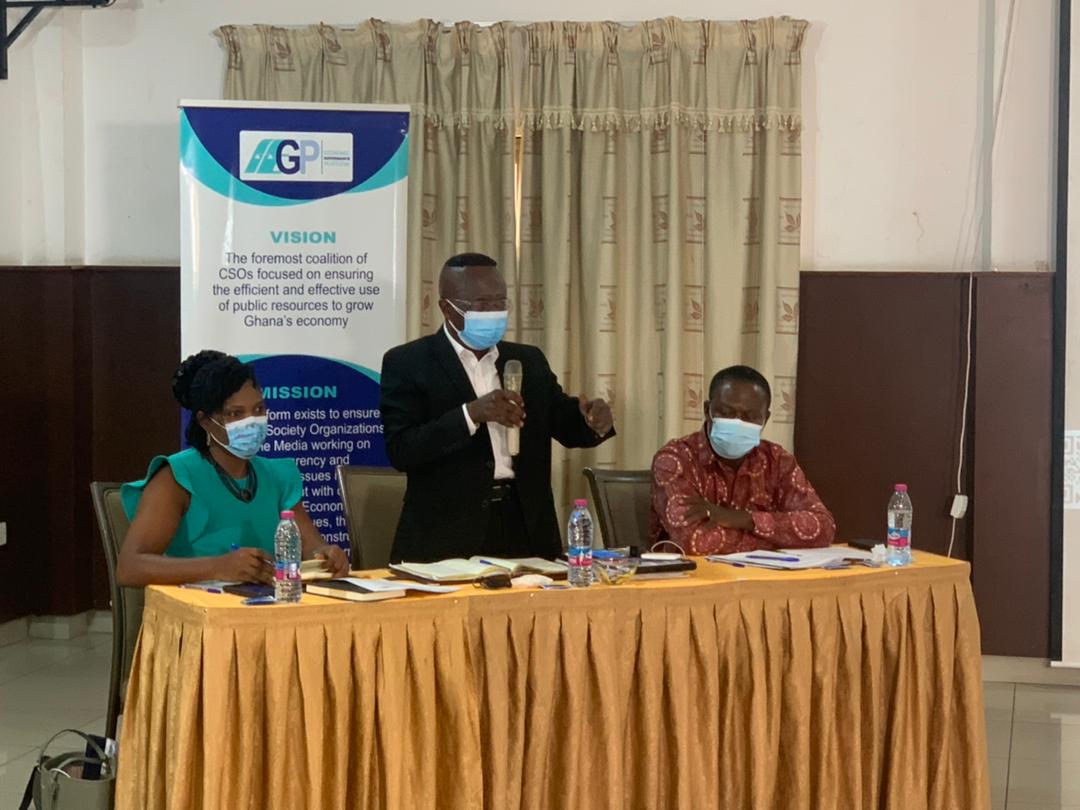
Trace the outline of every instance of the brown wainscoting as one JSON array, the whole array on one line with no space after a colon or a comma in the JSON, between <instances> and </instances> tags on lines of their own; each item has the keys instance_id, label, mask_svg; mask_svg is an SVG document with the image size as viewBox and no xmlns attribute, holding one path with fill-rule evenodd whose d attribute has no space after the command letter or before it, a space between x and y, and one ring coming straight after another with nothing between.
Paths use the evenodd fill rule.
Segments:
<instances>
[{"instance_id":1,"label":"brown wainscoting","mask_svg":"<svg viewBox=\"0 0 1080 810\"><path fill-rule=\"evenodd\" d=\"M973 393L975 404L974 424L973 583L983 629L984 653L1049 658L1051 446L1052 348L1052 314L1053 278L1050 274L980 275L976 285L976 358Z\"/></svg>"},{"instance_id":2,"label":"brown wainscoting","mask_svg":"<svg viewBox=\"0 0 1080 810\"><path fill-rule=\"evenodd\" d=\"M76 349L73 314L79 297L71 274L61 271L0 271L0 346L5 366L0 394L0 444L5 456L0 468L0 519L7 522L7 543L0 550L0 621L40 611L55 603L59 612L73 612L73 605L86 604L90 597L90 579L77 577L72 538L79 520L70 495L78 464L73 455L76 444Z\"/></svg>"},{"instance_id":3,"label":"brown wainscoting","mask_svg":"<svg viewBox=\"0 0 1080 810\"><path fill-rule=\"evenodd\" d=\"M17 268L0 268L0 347L8 365L0 391L0 444L6 455L0 470L0 520L7 520L9 543L0 550L0 621L34 613L68 614L107 605L107 579L89 501L88 481L138 478L152 455L177 450L179 413L168 388L179 354L179 276L176 268ZM965 274L803 273L796 447L809 476L837 516L842 538L883 536L886 503L895 480L910 484L916 509L915 546L941 553L947 548L960 423L968 282ZM959 521L955 554L972 560L986 653L1046 657L1048 630L1051 276L1027 274L978 275L974 290L975 343L964 486L973 499L967 520Z\"/></svg>"},{"instance_id":4,"label":"brown wainscoting","mask_svg":"<svg viewBox=\"0 0 1080 810\"><path fill-rule=\"evenodd\" d=\"M948 547L951 524L948 512L955 489L963 396L968 280L966 273L809 273L802 274L801 322L796 450L808 474L837 517L841 538L883 537L886 506L894 481L909 483L915 508L914 546L943 554ZM976 275L973 302L974 344L963 485L971 500L967 518L958 522L954 555L972 560L974 588L983 630L983 651L989 654L1047 657L1049 649L1049 514L1052 276L1039 274L992 273Z\"/></svg>"},{"instance_id":5,"label":"brown wainscoting","mask_svg":"<svg viewBox=\"0 0 1080 810\"><path fill-rule=\"evenodd\" d=\"M153 454L174 451L179 445L179 413L168 388L179 354L179 276L176 268L106 267L1 267L0 276L0 350L8 363L0 393L0 443L6 457L0 468L0 519L8 522L8 543L0 549L0 622L28 614L71 614L108 606L107 575L89 497L90 480L128 480L140 476Z\"/></svg>"}]
</instances>

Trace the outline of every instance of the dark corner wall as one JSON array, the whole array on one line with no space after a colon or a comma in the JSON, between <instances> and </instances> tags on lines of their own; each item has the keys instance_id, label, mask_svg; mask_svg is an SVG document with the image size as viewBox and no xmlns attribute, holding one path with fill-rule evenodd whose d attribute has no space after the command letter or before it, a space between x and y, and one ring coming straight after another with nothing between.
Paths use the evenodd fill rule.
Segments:
<instances>
[{"instance_id":1,"label":"dark corner wall","mask_svg":"<svg viewBox=\"0 0 1080 810\"><path fill-rule=\"evenodd\" d=\"M796 441L796 452L815 486L837 517L841 538L883 537L887 502L894 482L908 482L915 509L914 546L944 555L948 547L951 521L948 514L955 488L962 410L969 280L965 273L803 273ZM958 521L954 555L971 561L985 654L1049 657L1049 623L1052 275L1029 273L977 274L972 290L973 346L963 485L971 500L966 519Z\"/></svg>"},{"instance_id":2,"label":"dark corner wall","mask_svg":"<svg viewBox=\"0 0 1080 810\"><path fill-rule=\"evenodd\" d=\"M7 361L0 393L0 521L8 522L8 543L0 549L0 622L28 614L67 614L108 606L107 577L89 497L89 481L138 479L153 455L179 449L179 414L170 392L170 379L179 357L179 277L176 268L0 267L0 349ZM965 274L803 273L796 450L813 483L837 515L841 539L883 536L885 508L894 481L909 483L916 511L915 546L944 554L949 538L948 509L955 486L963 391L968 280ZM1052 276L1038 274L977 275L973 293L973 357L963 484L972 501L966 520L959 521L954 555L971 560L986 653L1046 657L1048 653L1049 513Z\"/></svg>"}]
</instances>

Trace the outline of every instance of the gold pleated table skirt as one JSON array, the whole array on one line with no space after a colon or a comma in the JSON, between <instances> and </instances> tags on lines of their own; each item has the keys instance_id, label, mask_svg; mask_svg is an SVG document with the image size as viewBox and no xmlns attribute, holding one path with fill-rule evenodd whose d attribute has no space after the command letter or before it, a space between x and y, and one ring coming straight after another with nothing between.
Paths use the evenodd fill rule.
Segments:
<instances>
[{"instance_id":1,"label":"gold pleated table skirt","mask_svg":"<svg viewBox=\"0 0 1080 810\"><path fill-rule=\"evenodd\" d=\"M116 806L122 810L200 808L314 810L357 808L535 810L804 809L981 810L990 806L980 667L980 633L966 564L918 552L913 567L789 573L736 568L703 562L690 578L575 590L483 591L470 586L452 594L357 604L306 595L300 605L244 607L238 597L151 586L125 705Z\"/></svg>"}]
</instances>

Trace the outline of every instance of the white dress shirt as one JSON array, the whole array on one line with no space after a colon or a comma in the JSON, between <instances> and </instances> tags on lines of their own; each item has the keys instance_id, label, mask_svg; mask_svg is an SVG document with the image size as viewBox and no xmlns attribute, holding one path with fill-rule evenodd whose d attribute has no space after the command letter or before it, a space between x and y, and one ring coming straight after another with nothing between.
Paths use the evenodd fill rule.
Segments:
<instances>
[{"instance_id":1,"label":"white dress shirt","mask_svg":"<svg viewBox=\"0 0 1080 810\"><path fill-rule=\"evenodd\" d=\"M478 359L473 351L464 346L455 339L444 324L444 332L460 361L477 397L481 397L501 387L496 365L496 361L499 355L498 348L494 347ZM511 479L515 477L507 440L507 428L495 422L487 423L495 464L494 476L496 480ZM469 415L467 403L461 407L471 435L475 435L478 428Z\"/></svg>"}]
</instances>

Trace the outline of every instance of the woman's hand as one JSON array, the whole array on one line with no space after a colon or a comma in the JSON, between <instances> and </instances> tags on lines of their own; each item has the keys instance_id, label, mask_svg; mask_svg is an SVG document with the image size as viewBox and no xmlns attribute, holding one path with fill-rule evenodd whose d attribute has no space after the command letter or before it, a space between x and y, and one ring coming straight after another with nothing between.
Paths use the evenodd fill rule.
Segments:
<instances>
[{"instance_id":1,"label":"woman's hand","mask_svg":"<svg viewBox=\"0 0 1080 810\"><path fill-rule=\"evenodd\" d=\"M331 572L334 577L345 577L349 572L350 568L347 556L341 548L332 544L323 544L315 549L314 558L324 560L323 566L324 570Z\"/></svg>"},{"instance_id":2,"label":"woman's hand","mask_svg":"<svg viewBox=\"0 0 1080 810\"><path fill-rule=\"evenodd\" d=\"M260 549L249 547L243 547L219 557L217 568L216 577L222 580L236 582L253 582L265 584L274 584L274 561L268 554Z\"/></svg>"}]
</instances>

